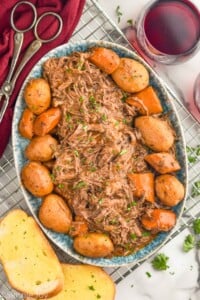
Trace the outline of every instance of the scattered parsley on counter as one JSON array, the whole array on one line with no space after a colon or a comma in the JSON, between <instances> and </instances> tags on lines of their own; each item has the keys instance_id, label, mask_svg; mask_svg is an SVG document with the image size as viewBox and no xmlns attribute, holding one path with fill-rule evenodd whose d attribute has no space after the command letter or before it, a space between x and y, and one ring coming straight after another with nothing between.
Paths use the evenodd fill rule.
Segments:
<instances>
[{"instance_id":1,"label":"scattered parsley on counter","mask_svg":"<svg viewBox=\"0 0 200 300\"><path fill-rule=\"evenodd\" d=\"M192 249L194 248L195 244L195 238L192 234L188 234L190 235L187 235L184 241L183 246L183 250L184 252L188 252Z\"/></svg>"},{"instance_id":2,"label":"scattered parsley on counter","mask_svg":"<svg viewBox=\"0 0 200 300\"><path fill-rule=\"evenodd\" d=\"M127 23L131 26L133 26L133 21L134 20L130 19L126 21L128 22Z\"/></svg>"},{"instance_id":3,"label":"scattered parsley on counter","mask_svg":"<svg viewBox=\"0 0 200 300\"><path fill-rule=\"evenodd\" d=\"M121 19L122 14L123 15L120 9L120 6L118 5L115 11L116 13L118 23L120 23Z\"/></svg>"},{"instance_id":4,"label":"scattered parsley on counter","mask_svg":"<svg viewBox=\"0 0 200 300\"><path fill-rule=\"evenodd\" d=\"M147 272L146 273L147 277L150 277L148 278L152 277L151 273Z\"/></svg>"},{"instance_id":5,"label":"scattered parsley on counter","mask_svg":"<svg viewBox=\"0 0 200 300\"><path fill-rule=\"evenodd\" d=\"M200 195L200 181L196 181L195 183L194 181L194 184L192 188L191 196L194 197L196 197Z\"/></svg>"},{"instance_id":6,"label":"scattered parsley on counter","mask_svg":"<svg viewBox=\"0 0 200 300\"><path fill-rule=\"evenodd\" d=\"M200 234L200 218L196 219L195 219L193 223L193 229L195 234Z\"/></svg>"},{"instance_id":7,"label":"scattered parsley on counter","mask_svg":"<svg viewBox=\"0 0 200 300\"><path fill-rule=\"evenodd\" d=\"M190 163L194 163L198 160L198 156L200 156L200 145L198 145L195 147L186 146L187 156L188 160Z\"/></svg>"},{"instance_id":8,"label":"scattered parsley on counter","mask_svg":"<svg viewBox=\"0 0 200 300\"><path fill-rule=\"evenodd\" d=\"M166 256L166 255L162 253L160 254L159 254L156 256L154 258L151 263L152 263L153 268L157 270L168 270L166 269L170 267L167 264L167 263L169 259L170 258Z\"/></svg>"}]
</instances>

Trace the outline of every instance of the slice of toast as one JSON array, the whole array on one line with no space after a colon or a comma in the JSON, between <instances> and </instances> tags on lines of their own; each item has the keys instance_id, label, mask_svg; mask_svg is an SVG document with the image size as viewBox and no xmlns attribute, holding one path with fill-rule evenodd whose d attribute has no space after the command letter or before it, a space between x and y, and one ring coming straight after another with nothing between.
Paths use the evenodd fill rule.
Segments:
<instances>
[{"instance_id":1,"label":"slice of toast","mask_svg":"<svg viewBox=\"0 0 200 300\"><path fill-rule=\"evenodd\" d=\"M114 300L115 296L115 286L112 280L106 272L102 268L94 266L86 265L80 265L62 264L65 279L64 288L60 293L53 297L49 298L49 300L92 300ZM35 298L27 297L25 300L38 300Z\"/></svg>"},{"instance_id":2,"label":"slice of toast","mask_svg":"<svg viewBox=\"0 0 200 300\"><path fill-rule=\"evenodd\" d=\"M0 261L2 264L10 284L13 288L26 295L41 298L54 296L62 290L64 283L64 278L62 268L56 255L49 243L34 219L26 214L23 210L18 209L10 212L1 220L0 227Z\"/></svg>"}]
</instances>

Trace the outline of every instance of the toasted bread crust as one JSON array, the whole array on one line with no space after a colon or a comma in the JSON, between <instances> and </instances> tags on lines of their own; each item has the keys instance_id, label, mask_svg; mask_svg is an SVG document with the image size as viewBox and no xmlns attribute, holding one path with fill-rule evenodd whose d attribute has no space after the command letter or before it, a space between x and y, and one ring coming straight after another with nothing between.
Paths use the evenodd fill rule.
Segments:
<instances>
[{"instance_id":1,"label":"toasted bread crust","mask_svg":"<svg viewBox=\"0 0 200 300\"><path fill-rule=\"evenodd\" d=\"M0 223L0 259L9 282L12 287L23 294L34 297L41 298L54 296L62 290L64 283L64 278L61 266L55 253L34 219L28 216L24 211L17 209L8 213Z\"/></svg>"},{"instance_id":2,"label":"toasted bread crust","mask_svg":"<svg viewBox=\"0 0 200 300\"><path fill-rule=\"evenodd\" d=\"M94 266L86 265L82 265L62 264L62 267L65 279L64 289L57 295L50 300L80 300L78 299L87 300L94 300L98 299L105 300L114 300L115 296L115 285L110 277L102 268ZM38 298L27 297L25 300L38 300Z\"/></svg>"}]
</instances>

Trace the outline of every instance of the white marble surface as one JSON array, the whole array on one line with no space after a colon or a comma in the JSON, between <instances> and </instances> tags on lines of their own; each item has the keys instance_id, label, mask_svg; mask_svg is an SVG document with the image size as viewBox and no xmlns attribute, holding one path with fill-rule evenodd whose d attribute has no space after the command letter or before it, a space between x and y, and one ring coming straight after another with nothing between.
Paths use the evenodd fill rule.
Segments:
<instances>
[{"instance_id":1,"label":"white marble surface","mask_svg":"<svg viewBox=\"0 0 200 300\"><path fill-rule=\"evenodd\" d=\"M149 60L149 61L154 67L161 76L161 77L167 81L170 86L178 95L186 105L192 107L195 115L200 121L200 114L194 105L193 100L193 89L195 81L200 70L200 51L188 61L184 63L178 65L162 66L153 62ZM104 9L110 18L122 29L128 26L127 20L131 20L135 23L143 7L147 4L149 0L98 0L99 3ZM118 23L116 11L118 4L122 13L120 22ZM195 5L200 9L200 0L192 0Z\"/></svg>"},{"instance_id":2,"label":"white marble surface","mask_svg":"<svg viewBox=\"0 0 200 300\"><path fill-rule=\"evenodd\" d=\"M117 291L116 300L123 300L121 299L132 300L134 299L139 300L170 300L200 300L200 250L194 249L187 253L182 250L183 243L186 236L190 233L188 228L171 241L160 250L159 253L165 253L169 258L169 268L165 271L155 271L152 267L151 262L152 258L151 258L136 269L122 281L117 286ZM172 66L163 66L155 65L157 71L163 79L167 80L173 90L179 95L185 103L192 103L193 97L193 88L195 80L200 70L200 50L193 58L183 64ZM116 8L119 4L122 13L121 20L118 26L122 29L127 26L127 20L132 19L134 23L143 7L147 2L147 0L99 0L98 2L107 13L111 19L117 23ZM194 0L193 2L200 8L200 0ZM146 272L150 273L151 277L147 276Z\"/></svg>"}]
</instances>

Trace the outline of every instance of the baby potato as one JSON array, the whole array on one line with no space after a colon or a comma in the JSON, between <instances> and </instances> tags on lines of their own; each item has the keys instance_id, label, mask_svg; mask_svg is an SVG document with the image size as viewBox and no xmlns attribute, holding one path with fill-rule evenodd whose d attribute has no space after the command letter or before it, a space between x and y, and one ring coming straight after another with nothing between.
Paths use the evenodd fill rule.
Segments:
<instances>
[{"instance_id":1,"label":"baby potato","mask_svg":"<svg viewBox=\"0 0 200 300\"><path fill-rule=\"evenodd\" d=\"M50 108L38 116L37 117L33 125L33 130L35 135L39 136L43 136L47 134L56 127L56 126L59 122L61 118L61 110L57 107L53 108Z\"/></svg>"},{"instance_id":2,"label":"baby potato","mask_svg":"<svg viewBox=\"0 0 200 300\"><path fill-rule=\"evenodd\" d=\"M28 107L33 113L37 115L42 113L43 112L50 106L51 98L50 87L48 83L45 79L41 78L37 78L30 80L27 84L24 91L24 99Z\"/></svg>"},{"instance_id":3,"label":"baby potato","mask_svg":"<svg viewBox=\"0 0 200 300\"><path fill-rule=\"evenodd\" d=\"M35 117L32 111L27 108L25 108L22 114L19 124L18 129L19 129L19 133L24 137L28 139L31 139L33 135L33 124Z\"/></svg>"},{"instance_id":4,"label":"baby potato","mask_svg":"<svg viewBox=\"0 0 200 300\"><path fill-rule=\"evenodd\" d=\"M107 48L100 47L96 47L92 49L91 54L89 58L90 61L97 66L106 73L109 74L113 73L119 65L120 63L120 59L118 55L112 50Z\"/></svg>"},{"instance_id":5,"label":"baby potato","mask_svg":"<svg viewBox=\"0 0 200 300\"><path fill-rule=\"evenodd\" d=\"M176 215L173 211L165 209L158 209L160 208L152 210L151 216L147 215L143 215L141 219L142 224L145 229L154 231L155 232L164 231L168 231L174 227L176 223Z\"/></svg>"},{"instance_id":6,"label":"baby potato","mask_svg":"<svg viewBox=\"0 0 200 300\"><path fill-rule=\"evenodd\" d=\"M151 116L140 116L142 117L137 117L135 120L135 126L140 132L142 136L145 145L146 145L153 150L157 152L167 152L172 146L174 142L174 134L172 129L168 122L165 120L161 119Z\"/></svg>"},{"instance_id":7,"label":"baby potato","mask_svg":"<svg viewBox=\"0 0 200 300\"><path fill-rule=\"evenodd\" d=\"M53 156L55 150L58 143L57 140L50 135L44 135L46 136L42 136L34 137L27 146L25 150L25 156L30 160L34 161L38 161L45 162L51 160Z\"/></svg>"},{"instance_id":8,"label":"baby potato","mask_svg":"<svg viewBox=\"0 0 200 300\"><path fill-rule=\"evenodd\" d=\"M21 179L23 184L28 191L32 194L37 197L42 197L52 192L54 186L50 176L49 170L39 162L35 162L31 161L32 162L28 162L22 169L21 172Z\"/></svg>"},{"instance_id":9,"label":"baby potato","mask_svg":"<svg viewBox=\"0 0 200 300\"><path fill-rule=\"evenodd\" d=\"M185 193L184 187L182 183L174 176L169 174L159 175L155 180L155 188L156 194L159 199L163 204L171 207L176 205L181 201L183 200Z\"/></svg>"},{"instance_id":10,"label":"baby potato","mask_svg":"<svg viewBox=\"0 0 200 300\"><path fill-rule=\"evenodd\" d=\"M142 64L135 60L128 58L120 58L120 63L118 67L111 75L113 79L119 87L123 90L127 92L133 93L141 91L149 85L149 74L147 70Z\"/></svg>"},{"instance_id":11,"label":"baby potato","mask_svg":"<svg viewBox=\"0 0 200 300\"><path fill-rule=\"evenodd\" d=\"M172 154L163 152L161 153L155 153L149 154L144 158L155 170L161 174L169 173L174 172L178 170L180 170L181 167L180 167L179 163Z\"/></svg>"},{"instance_id":12,"label":"baby potato","mask_svg":"<svg viewBox=\"0 0 200 300\"><path fill-rule=\"evenodd\" d=\"M86 233L88 234L78 236L74 238L74 241L73 246L76 251L84 256L96 258L105 257L109 256L113 252L114 248L113 244L110 238L106 235L102 233Z\"/></svg>"},{"instance_id":13,"label":"baby potato","mask_svg":"<svg viewBox=\"0 0 200 300\"><path fill-rule=\"evenodd\" d=\"M49 194L44 198L39 210L39 218L42 224L47 228L59 233L67 233L69 230L72 220L72 215L70 210L63 198L55 194Z\"/></svg>"}]
</instances>

